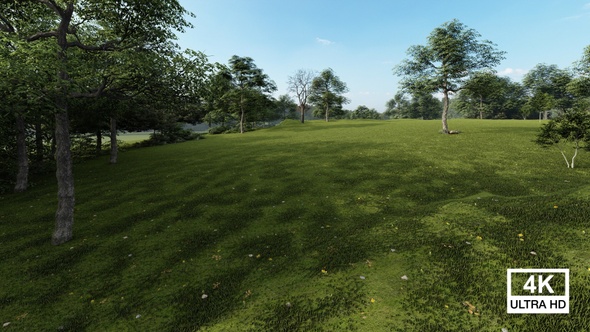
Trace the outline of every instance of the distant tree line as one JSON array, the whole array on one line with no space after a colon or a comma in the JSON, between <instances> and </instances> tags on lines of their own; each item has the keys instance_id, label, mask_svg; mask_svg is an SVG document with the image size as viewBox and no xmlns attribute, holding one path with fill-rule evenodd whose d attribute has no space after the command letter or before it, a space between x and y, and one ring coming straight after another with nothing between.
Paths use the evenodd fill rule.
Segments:
<instances>
[{"instance_id":1,"label":"distant tree line","mask_svg":"<svg viewBox=\"0 0 590 332\"><path fill-rule=\"evenodd\" d=\"M479 39L480 35L457 20L452 20L433 30L427 39L426 45L414 45L408 49L408 58L394 68L394 73L402 77L400 90L392 99L387 102L385 115L390 118L419 118L424 119L443 118L443 132L449 132L446 120L449 113L466 118L493 119L520 119L535 118L548 119L551 115L556 116L563 114L569 110L584 108L588 110L590 91L588 81L588 47L584 52L582 59L574 64L573 68L560 69L557 65L538 64L524 76L522 83L512 81L507 77L499 77L493 69L504 57L504 52L498 50L492 42ZM438 104L433 96L437 92L442 98L442 104Z\"/></svg>"}]
</instances>

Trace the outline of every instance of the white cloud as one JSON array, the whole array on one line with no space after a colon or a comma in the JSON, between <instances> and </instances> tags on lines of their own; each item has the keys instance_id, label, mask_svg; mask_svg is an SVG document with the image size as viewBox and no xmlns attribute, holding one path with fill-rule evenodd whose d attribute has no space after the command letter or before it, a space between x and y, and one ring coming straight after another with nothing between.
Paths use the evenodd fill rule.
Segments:
<instances>
[{"instance_id":1,"label":"white cloud","mask_svg":"<svg viewBox=\"0 0 590 332\"><path fill-rule=\"evenodd\" d=\"M326 39L321 39L323 38L316 37L316 42L322 45L327 46L334 44L334 42Z\"/></svg>"},{"instance_id":2,"label":"white cloud","mask_svg":"<svg viewBox=\"0 0 590 332\"><path fill-rule=\"evenodd\" d=\"M527 70L522 69L518 68L510 68L508 67L498 72L499 77L500 76L507 76L511 78L515 78L519 79L526 74Z\"/></svg>"}]
</instances>

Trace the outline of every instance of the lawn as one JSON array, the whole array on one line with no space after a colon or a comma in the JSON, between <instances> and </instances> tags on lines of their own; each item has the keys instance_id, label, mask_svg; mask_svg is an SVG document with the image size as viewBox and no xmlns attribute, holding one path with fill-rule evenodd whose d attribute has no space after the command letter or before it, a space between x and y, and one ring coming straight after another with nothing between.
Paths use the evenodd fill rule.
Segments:
<instances>
[{"instance_id":1,"label":"lawn","mask_svg":"<svg viewBox=\"0 0 590 332\"><path fill-rule=\"evenodd\" d=\"M577 169L567 169L558 150L541 149L532 142L540 124L536 121L451 120L451 128L462 132L458 135L439 135L440 121L401 120L367 121L285 122L276 127L243 134L208 136L203 140L150 148L133 149L120 154L118 165L109 165L106 157L76 164L76 219L74 240L56 248L50 245L56 202L54 177L34 180L34 186L25 194L0 196L0 323L13 330L128 331L502 331L581 331L590 327L590 155L584 151L577 159ZM570 268L570 315L507 315L506 310L506 270L510 268Z\"/></svg>"}]
</instances>

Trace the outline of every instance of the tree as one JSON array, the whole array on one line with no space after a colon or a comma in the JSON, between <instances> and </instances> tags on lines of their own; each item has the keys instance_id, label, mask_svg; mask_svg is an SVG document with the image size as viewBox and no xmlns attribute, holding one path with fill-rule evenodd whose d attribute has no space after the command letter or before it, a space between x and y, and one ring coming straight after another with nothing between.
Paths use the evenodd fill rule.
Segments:
<instances>
[{"instance_id":1,"label":"tree","mask_svg":"<svg viewBox=\"0 0 590 332\"><path fill-rule=\"evenodd\" d=\"M260 103L265 104L268 99L268 95L277 89L275 83L255 65L253 59L249 57L241 57L234 55L229 61L229 66L232 80L235 90L230 91L227 97L233 100L239 114L240 133L244 132L244 126L246 119L246 112L259 110Z\"/></svg>"},{"instance_id":2,"label":"tree","mask_svg":"<svg viewBox=\"0 0 590 332\"><path fill-rule=\"evenodd\" d=\"M55 131L58 192L58 207L56 213L56 222L51 243L58 245L68 241L73 237L74 208L75 202L69 127L70 123L68 112L71 98L100 96L109 82L102 77L97 77L98 84L93 87L82 86L75 75L77 67L69 61L82 51L97 54L105 51L116 52L127 49L146 49L159 50L166 41L175 38L174 31L183 31L189 24L183 16L188 14L177 1L153 0L137 2L110 0L89 0L85 1L65 0L33 0L12 3L16 14L9 17L2 17L2 25L11 26L17 31L27 31L26 41L36 43L46 40L53 40L57 71L51 90L55 91ZM51 16L51 19L44 19L39 23L40 15Z\"/></svg>"},{"instance_id":3,"label":"tree","mask_svg":"<svg viewBox=\"0 0 590 332\"><path fill-rule=\"evenodd\" d=\"M535 110L543 113L543 119L547 119L548 112L553 109L564 112L572 107L574 100L573 95L567 90L568 84L572 81L573 76L568 70L560 69L557 65L537 64L534 68L527 73L523 78L523 85L529 89L531 98L551 99L551 102L542 104L543 107ZM539 107L542 105L537 103Z\"/></svg>"},{"instance_id":4,"label":"tree","mask_svg":"<svg viewBox=\"0 0 590 332\"><path fill-rule=\"evenodd\" d=\"M512 81L507 77L499 77L493 73L487 72L481 72L474 75L467 80L464 85L464 89L460 91L455 99L454 107L465 116L469 118L479 117L480 119L487 118L509 118L526 117L528 113L523 106L526 100L525 91L522 85Z\"/></svg>"},{"instance_id":5,"label":"tree","mask_svg":"<svg viewBox=\"0 0 590 332\"><path fill-rule=\"evenodd\" d=\"M398 91L393 98L389 100L386 104L386 110L383 115L393 118L405 118L410 117L405 115L409 113L410 103L408 99L407 99L403 91Z\"/></svg>"},{"instance_id":6,"label":"tree","mask_svg":"<svg viewBox=\"0 0 590 332\"><path fill-rule=\"evenodd\" d=\"M415 45L410 47L407 52L410 58L405 60L393 70L395 74L403 77L401 82L402 88L408 91L420 90L424 92L443 92L442 128L443 133L449 133L447 119L449 108L449 95L461 90L466 79L478 71L490 70L504 59L504 52L497 50L492 42L485 40L479 41L480 34L476 31L468 28L456 19L433 30L428 39L427 45Z\"/></svg>"},{"instance_id":7,"label":"tree","mask_svg":"<svg viewBox=\"0 0 590 332\"><path fill-rule=\"evenodd\" d=\"M579 148L583 145L587 145L590 140L590 114L585 110L581 110L577 109L568 111L551 120L542 126L537 136L536 143L546 147L551 146L557 147L564 159L568 168L574 168L575 159L578 153ZM573 144L574 151L570 161L566 155L566 150L568 143Z\"/></svg>"},{"instance_id":8,"label":"tree","mask_svg":"<svg viewBox=\"0 0 590 332\"><path fill-rule=\"evenodd\" d=\"M427 93L417 90L412 92L410 96L402 91L398 91L393 99L392 99L386 104L387 110L385 114L393 118L404 118L423 119L427 120L439 117L442 110L442 104L440 100L434 97L431 93Z\"/></svg>"},{"instance_id":9,"label":"tree","mask_svg":"<svg viewBox=\"0 0 590 332\"><path fill-rule=\"evenodd\" d=\"M331 112L337 111L342 109L342 105L349 102L347 98L342 95L349 91L345 83L337 76L331 68L328 68L320 73L318 76L313 79L310 91L309 101L324 112L326 122L328 122L330 113Z\"/></svg>"},{"instance_id":10,"label":"tree","mask_svg":"<svg viewBox=\"0 0 590 332\"><path fill-rule=\"evenodd\" d=\"M305 115L307 108L307 103L310 93L312 83L316 75L315 71L299 69L293 76L289 76L288 81L288 87L289 91L295 94L297 98L298 102L298 106L300 113L300 119L301 123L304 123Z\"/></svg>"},{"instance_id":11,"label":"tree","mask_svg":"<svg viewBox=\"0 0 590 332\"><path fill-rule=\"evenodd\" d=\"M296 113L299 106L295 102L288 94L284 94L279 96L275 102L276 110L276 114L280 116L283 119L296 119Z\"/></svg>"},{"instance_id":12,"label":"tree","mask_svg":"<svg viewBox=\"0 0 590 332\"><path fill-rule=\"evenodd\" d=\"M382 115L378 113L375 109L371 108L371 109L364 105L359 105L355 110L351 112L350 117L352 119L380 119Z\"/></svg>"},{"instance_id":13,"label":"tree","mask_svg":"<svg viewBox=\"0 0 590 332\"><path fill-rule=\"evenodd\" d=\"M570 83L568 83L567 89L571 94L576 96L578 99L585 99L590 98L590 46L587 46L584 50L582 58L574 63L574 69L578 76L573 79Z\"/></svg>"}]
</instances>

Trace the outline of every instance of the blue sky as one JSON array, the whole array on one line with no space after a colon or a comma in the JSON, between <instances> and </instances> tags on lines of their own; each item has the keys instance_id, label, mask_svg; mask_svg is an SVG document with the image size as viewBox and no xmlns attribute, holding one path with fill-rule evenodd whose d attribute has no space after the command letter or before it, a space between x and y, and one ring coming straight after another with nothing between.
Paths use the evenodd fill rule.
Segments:
<instances>
[{"instance_id":1,"label":"blue sky","mask_svg":"<svg viewBox=\"0 0 590 332\"><path fill-rule=\"evenodd\" d=\"M507 52L506 58L496 69L500 75L519 81L525 73L539 63L555 64L562 68L570 67L573 62L581 58L583 49L590 44L590 0L500 0L492 1L460 0L438 1L404 0L343 0L337 1L315 0L180 0L180 4L197 16L191 20L195 27L180 35L178 42L181 47L201 51L210 56L210 62L226 63L232 55L248 56L276 82L278 89L274 96L287 93L287 78L299 69L322 70L329 67L348 85L350 91L346 96L352 101L345 108L353 109L362 104L382 112L385 104L398 90L399 77L393 75L392 68L406 57L406 51L411 45L424 44L431 31L442 24L455 18L498 45L499 49Z\"/></svg>"}]
</instances>

